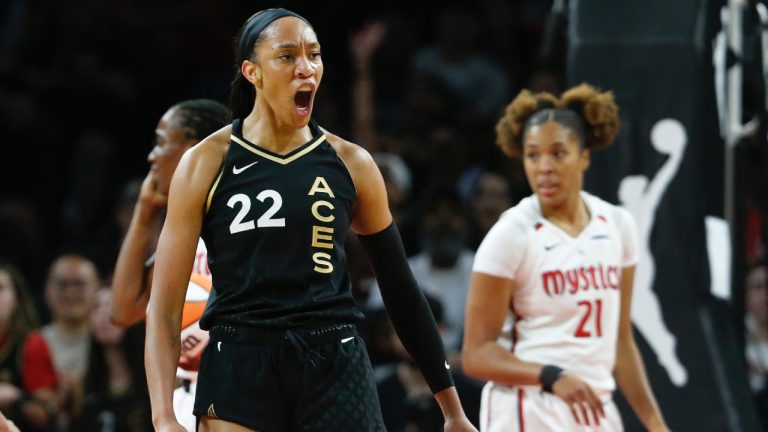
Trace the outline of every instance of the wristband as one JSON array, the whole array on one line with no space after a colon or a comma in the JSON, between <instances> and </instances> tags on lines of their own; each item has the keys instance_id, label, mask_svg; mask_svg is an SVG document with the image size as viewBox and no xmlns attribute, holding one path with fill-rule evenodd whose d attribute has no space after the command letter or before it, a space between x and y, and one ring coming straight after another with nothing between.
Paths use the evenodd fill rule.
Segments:
<instances>
[{"instance_id":1,"label":"wristband","mask_svg":"<svg viewBox=\"0 0 768 432\"><path fill-rule=\"evenodd\" d=\"M551 365L545 365L542 369L539 375L539 380L542 385L542 390L546 392L552 393L552 387L556 381L560 378L564 371L565 370L557 366Z\"/></svg>"}]
</instances>

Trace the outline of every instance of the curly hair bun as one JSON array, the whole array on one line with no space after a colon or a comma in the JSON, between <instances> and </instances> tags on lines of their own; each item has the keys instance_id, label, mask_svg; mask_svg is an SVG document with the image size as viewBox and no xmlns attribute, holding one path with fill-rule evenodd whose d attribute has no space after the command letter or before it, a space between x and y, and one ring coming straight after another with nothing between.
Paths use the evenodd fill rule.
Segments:
<instances>
[{"instance_id":1,"label":"curly hair bun","mask_svg":"<svg viewBox=\"0 0 768 432\"><path fill-rule=\"evenodd\" d=\"M589 148L599 150L606 148L612 144L619 130L620 124L618 107L615 102L614 94L610 91L600 92L591 85L583 83L564 92L561 97L560 107L574 110L582 115L587 125L586 143Z\"/></svg>"},{"instance_id":2,"label":"curly hair bun","mask_svg":"<svg viewBox=\"0 0 768 432\"><path fill-rule=\"evenodd\" d=\"M606 148L613 143L620 127L618 106L616 105L613 93L609 91L601 92L589 84L581 84L564 92L559 99L549 93L538 93L534 94L527 90L522 90L506 108L504 115L498 121L496 127L497 143L504 153L513 158L521 157L525 125L529 118L537 112L549 108L569 109L581 115L585 123L585 146L591 149L600 150Z\"/></svg>"}]
</instances>

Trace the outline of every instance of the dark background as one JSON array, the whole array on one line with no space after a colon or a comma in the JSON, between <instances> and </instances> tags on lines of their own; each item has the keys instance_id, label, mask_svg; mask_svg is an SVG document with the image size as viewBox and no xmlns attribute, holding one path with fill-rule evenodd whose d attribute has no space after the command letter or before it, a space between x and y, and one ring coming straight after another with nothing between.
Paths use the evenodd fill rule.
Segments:
<instances>
[{"instance_id":1,"label":"dark background","mask_svg":"<svg viewBox=\"0 0 768 432\"><path fill-rule=\"evenodd\" d=\"M42 285L49 262L62 251L76 249L91 255L106 276L111 273L121 236L118 211L124 203L124 187L130 180L144 177L157 121L167 108L183 99L207 97L225 102L234 70L232 42L243 21L258 10L279 5L298 12L312 23L322 44L325 73L313 114L326 129L356 142L352 121L352 83L355 77L349 46L351 35L368 23L382 20L389 30L372 63L377 128L393 137L409 137L387 150L401 154L413 172L412 203L434 183L456 184L476 166L500 171L509 179L511 204L529 192L516 164L506 161L495 146L493 127L504 106L479 113L468 110L466 101L434 81L414 88L414 59L423 48L445 43L446 34L495 66L508 79L503 98L508 102L522 87L558 91L585 80L616 91L626 126L615 149L597 159L586 185L615 204L616 182L627 173L652 175L664 159L641 149L649 143L641 137L659 116L678 115L691 130L690 137L717 136L711 96L711 70L706 67L707 58L684 47L694 43L692 23L672 20L701 10L707 17L717 16L720 2L681 2L674 11L665 10L665 2L636 2L627 10L605 10L583 19L597 43L579 45L583 57L567 59L576 33L567 31L568 17L564 15L559 26L546 27L551 2L542 0L410 1L364 2L338 1L289 1L117 0L108 1L4 0L0 5L0 255L19 265L42 304ZM691 306L666 310L676 331L692 333L678 335L688 352L683 356L696 384L679 390L661 379L653 359L645 359L660 402L685 407L666 414L675 430L688 430L679 415L696 416L696 396L719 404L722 396L708 358L697 356L702 348L699 319L722 320L717 341L733 340L733 345L714 344L727 359L729 388L738 388L735 403L740 403L743 387L743 304L714 302L707 293L708 277L700 221L704 214L716 214L723 208L719 142L708 142L680 172L687 177L667 201L659 234L671 243L657 245L669 259L669 268L659 267L656 271L689 271L672 276L678 291L661 297L665 302ZM739 222L736 274L750 261L762 259L767 195L764 138L749 141L740 148L745 156L739 171ZM423 132L408 105L416 93L443 109L434 126L453 126L454 140L442 147L427 143L434 130ZM701 421L716 430L727 428L723 412L707 406ZM670 53L657 37L678 25L682 42ZM624 46L615 38L635 30L650 32ZM463 19L440 23L445 11L457 12ZM708 44L717 27L713 24L697 43ZM600 8L599 2L571 2L571 13L578 6ZM735 281L734 298L744 291ZM764 110L751 100L753 113ZM760 87L748 76L746 86ZM753 412L743 407L747 423ZM459 159L455 170L445 168ZM639 427L630 420L628 431Z\"/></svg>"}]
</instances>

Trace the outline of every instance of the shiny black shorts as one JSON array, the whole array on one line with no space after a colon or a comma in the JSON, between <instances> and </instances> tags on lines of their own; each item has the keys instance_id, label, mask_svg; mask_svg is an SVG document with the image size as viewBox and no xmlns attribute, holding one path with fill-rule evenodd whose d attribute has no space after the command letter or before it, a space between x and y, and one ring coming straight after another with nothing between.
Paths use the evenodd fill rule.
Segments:
<instances>
[{"instance_id":1,"label":"shiny black shorts","mask_svg":"<svg viewBox=\"0 0 768 432\"><path fill-rule=\"evenodd\" d=\"M365 346L353 324L336 324L329 326L301 330L267 331L244 327L214 326L210 333L210 341L203 354L200 366L194 410L195 416L210 416L265 432L322 431L376 432L385 431L371 366Z\"/></svg>"}]
</instances>

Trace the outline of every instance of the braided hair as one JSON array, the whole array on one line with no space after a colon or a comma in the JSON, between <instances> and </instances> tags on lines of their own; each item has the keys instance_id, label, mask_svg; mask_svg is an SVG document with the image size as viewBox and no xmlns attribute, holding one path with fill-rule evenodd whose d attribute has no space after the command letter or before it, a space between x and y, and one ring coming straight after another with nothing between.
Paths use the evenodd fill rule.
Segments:
<instances>
[{"instance_id":1,"label":"braided hair","mask_svg":"<svg viewBox=\"0 0 768 432\"><path fill-rule=\"evenodd\" d=\"M194 99L183 101L173 106L174 114L179 127L185 130L187 137L199 141L205 138L224 126L230 122L229 113L225 105L217 101L209 99Z\"/></svg>"}]
</instances>

